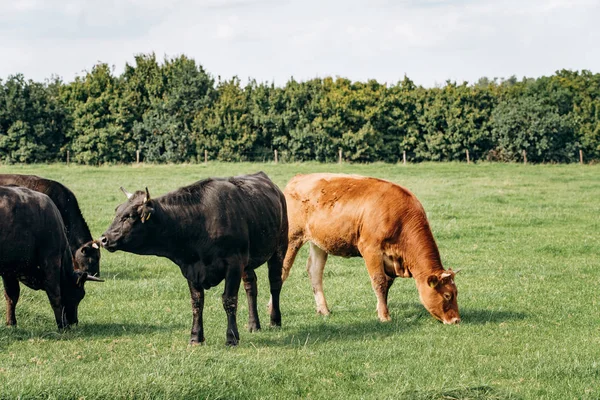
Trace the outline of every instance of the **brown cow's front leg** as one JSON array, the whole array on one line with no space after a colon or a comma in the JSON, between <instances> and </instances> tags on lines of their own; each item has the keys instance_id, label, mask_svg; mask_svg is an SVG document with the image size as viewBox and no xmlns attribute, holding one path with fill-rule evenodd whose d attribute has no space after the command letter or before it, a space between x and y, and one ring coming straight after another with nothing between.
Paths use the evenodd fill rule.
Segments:
<instances>
[{"instance_id":1,"label":"brown cow's front leg","mask_svg":"<svg viewBox=\"0 0 600 400\"><path fill-rule=\"evenodd\" d=\"M3 277L4 291L4 296L6 300L6 308L7 312L6 319L6 325L11 326L16 326L17 323L15 311L17 302L18 302L20 294L20 286L18 280L15 278Z\"/></svg>"},{"instance_id":2,"label":"brown cow's front leg","mask_svg":"<svg viewBox=\"0 0 600 400\"><path fill-rule=\"evenodd\" d=\"M227 263L227 272L225 280L225 286L222 298L224 309L227 315L228 326L226 336L226 345L231 346L237 345L239 341L239 335L236 318L238 299L238 294L241 281L241 262L233 262Z\"/></svg>"},{"instance_id":3,"label":"brown cow's front leg","mask_svg":"<svg viewBox=\"0 0 600 400\"><path fill-rule=\"evenodd\" d=\"M191 281L188 280L188 284L190 292L192 309L193 315L193 319L190 342L190 345L195 345L204 343L205 339L203 331L203 319L204 295L204 288L196 289Z\"/></svg>"},{"instance_id":4,"label":"brown cow's front leg","mask_svg":"<svg viewBox=\"0 0 600 400\"><path fill-rule=\"evenodd\" d=\"M323 250L311 242L310 243L310 253L307 262L307 270L312 286L316 304L316 312L323 315L329 315L330 313L323 291L323 273L328 254Z\"/></svg>"},{"instance_id":5,"label":"brown cow's front leg","mask_svg":"<svg viewBox=\"0 0 600 400\"><path fill-rule=\"evenodd\" d=\"M257 304L257 279L256 274L254 270L248 270L243 275L244 287L246 292L248 304L249 316L248 328L250 332L257 331L261 329L258 315Z\"/></svg>"},{"instance_id":6,"label":"brown cow's front leg","mask_svg":"<svg viewBox=\"0 0 600 400\"><path fill-rule=\"evenodd\" d=\"M383 322L391 321L387 304L387 300L389 288L390 288L392 279L385 274L382 254L377 251L367 251L365 252L361 252L365 261L369 275L370 275L372 286L377 298L377 311L379 320Z\"/></svg>"}]
</instances>

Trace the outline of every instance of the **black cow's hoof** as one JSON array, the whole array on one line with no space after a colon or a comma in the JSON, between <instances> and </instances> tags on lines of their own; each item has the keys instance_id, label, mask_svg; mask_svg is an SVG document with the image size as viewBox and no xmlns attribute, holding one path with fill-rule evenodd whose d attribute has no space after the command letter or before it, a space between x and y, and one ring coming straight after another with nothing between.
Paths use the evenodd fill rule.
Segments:
<instances>
[{"instance_id":1,"label":"black cow's hoof","mask_svg":"<svg viewBox=\"0 0 600 400\"><path fill-rule=\"evenodd\" d=\"M260 324L256 323L257 324L249 324L248 327L249 332L257 332L261 330Z\"/></svg>"},{"instance_id":2,"label":"black cow's hoof","mask_svg":"<svg viewBox=\"0 0 600 400\"><path fill-rule=\"evenodd\" d=\"M273 318L270 323L271 327L281 327L281 319L277 319L273 320Z\"/></svg>"},{"instance_id":3,"label":"black cow's hoof","mask_svg":"<svg viewBox=\"0 0 600 400\"><path fill-rule=\"evenodd\" d=\"M189 341L189 345L192 346L197 346L204 345L205 343L205 339L197 340L199 339L192 339Z\"/></svg>"},{"instance_id":4,"label":"black cow's hoof","mask_svg":"<svg viewBox=\"0 0 600 400\"><path fill-rule=\"evenodd\" d=\"M228 339L226 342L226 346L231 347L237 346L239 342L237 339Z\"/></svg>"}]
</instances>

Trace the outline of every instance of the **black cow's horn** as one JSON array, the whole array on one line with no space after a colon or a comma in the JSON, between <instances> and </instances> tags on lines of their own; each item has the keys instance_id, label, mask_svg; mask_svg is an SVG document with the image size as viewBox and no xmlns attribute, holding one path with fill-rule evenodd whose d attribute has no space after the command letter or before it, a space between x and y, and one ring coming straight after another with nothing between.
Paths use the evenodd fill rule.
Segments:
<instances>
[{"instance_id":1,"label":"black cow's horn","mask_svg":"<svg viewBox=\"0 0 600 400\"><path fill-rule=\"evenodd\" d=\"M145 188L146 190L146 195L144 201L144 202L148 202L150 199L150 195L147 187Z\"/></svg>"},{"instance_id":2,"label":"black cow's horn","mask_svg":"<svg viewBox=\"0 0 600 400\"><path fill-rule=\"evenodd\" d=\"M129 200L133 195L133 194L128 192L128 191L121 186L120 189L126 196Z\"/></svg>"},{"instance_id":3,"label":"black cow's horn","mask_svg":"<svg viewBox=\"0 0 600 400\"><path fill-rule=\"evenodd\" d=\"M86 277L86 281L103 282L105 281L95 276L89 275Z\"/></svg>"}]
</instances>

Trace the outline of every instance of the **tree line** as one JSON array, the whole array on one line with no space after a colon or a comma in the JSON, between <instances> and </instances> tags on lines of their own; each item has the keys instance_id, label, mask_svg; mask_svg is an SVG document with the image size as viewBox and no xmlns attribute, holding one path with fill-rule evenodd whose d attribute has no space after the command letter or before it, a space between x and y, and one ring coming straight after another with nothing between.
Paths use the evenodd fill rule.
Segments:
<instances>
[{"instance_id":1,"label":"tree line","mask_svg":"<svg viewBox=\"0 0 600 400\"><path fill-rule=\"evenodd\" d=\"M227 80L215 79L193 60L184 55L159 61L154 54L139 54L132 65L127 63L122 74L116 76L107 64L99 63L88 72L66 83L56 76L42 83L27 80L21 73L0 81L0 163L38 163L63 161L68 150L72 161L84 164L129 163L136 160L137 151L146 162L196 162L204 159L205 150L211 159L226 161L262 161L272 159L275 149L282 161L336 161L340 148L344 159L354 162L398 162L404 152L410 161L464 161L468 149L471 160L520 161L524 149L530 162L575 162L581 149L587 161L600 160L600 75L586 71L560 70L550 77L494 79L483 78L472 84L447 81L444 85L432 88L417 86L407 77L392 86L375 81L353 82L344 78L316 78L301 83L291 78L283 87L251 80L243 85L237 77Z\"/></svg>"}]
</instances>

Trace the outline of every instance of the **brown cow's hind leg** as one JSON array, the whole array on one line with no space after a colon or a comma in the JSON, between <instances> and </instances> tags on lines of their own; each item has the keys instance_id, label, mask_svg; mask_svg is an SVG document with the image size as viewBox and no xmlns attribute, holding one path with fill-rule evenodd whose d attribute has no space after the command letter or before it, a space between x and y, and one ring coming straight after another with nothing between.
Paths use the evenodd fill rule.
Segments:
<instances>
[{"instance_id":1,"label":"brown cow's hind leg","mask_svg":"<svg viewBox=\"0 0 600 400\"><path fill-rule=\"evenodd\" d=\"M312 286L316 304L316 312L323 315L329 315L330 311L327 305L323 290L323 273L328 254L310 241L310 253L307 262L307 270Z\"/></svg>"}]
</instances>

